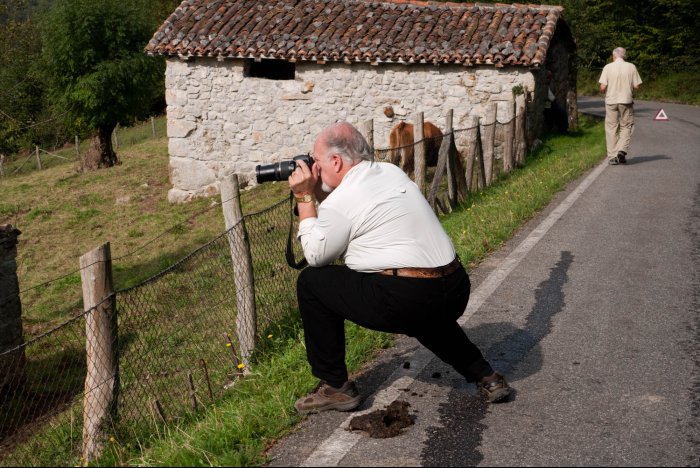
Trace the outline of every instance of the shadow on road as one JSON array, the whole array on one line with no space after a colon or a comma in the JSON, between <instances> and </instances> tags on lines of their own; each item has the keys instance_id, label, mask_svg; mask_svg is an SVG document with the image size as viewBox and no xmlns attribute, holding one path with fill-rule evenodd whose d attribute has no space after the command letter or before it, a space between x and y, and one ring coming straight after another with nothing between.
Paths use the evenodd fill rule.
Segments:
<instances>
[{"instance_id":1,"label":"shadow on road","mask_svg":"<svg viewBox=\"0 0 700 468\"><path fill-rule=\"evenodd\" d=\"M666 155L652 155L648 156L637 156L631 157L627 159L627 165L633 165L648 162L660 160L669 160L674 159Z\"/></svg>"},{"instance_id":2,"label":"shadow on road","mask_svg":"<svg viewBox=\"0 0 700 468\"><path fill-rule=\"evenodd\" d=\"M543 359L539 344L553 330L553 319L565 306L564 286L568 281L568 272L574 260L573 253L564 250L559 260L546 280L540 283L534 293L536 302L527 317L525 327L521 329L515 328L512 324L503 322L480 325L467 331L470 336L479 336L483 343L485 337L496 337L484 354L493 367L506 375L511 382L518 381L541 370ZM439 407L440 425L428 429L429 437L422 454L422 458L426 466L475 466L483 460L483 455L478 450L485 425L481 423L488 410L488 405L483 399L471 395L462 388L456 388L451 391L446 402Z\"/></svg>"}]
</instances>

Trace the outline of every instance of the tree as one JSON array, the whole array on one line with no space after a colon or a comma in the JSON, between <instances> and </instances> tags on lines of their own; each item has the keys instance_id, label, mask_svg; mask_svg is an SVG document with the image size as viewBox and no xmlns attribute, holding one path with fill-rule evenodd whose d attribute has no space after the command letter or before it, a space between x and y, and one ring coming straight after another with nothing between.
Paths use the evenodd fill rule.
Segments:
<instances>
[{"instance_id":1,"label":"tree","mask_svg":"<svg viewBox=\"0 0 700 468\"><path fill-rule=\"evenodd\" d=\"M143 50L153 31L153 20L141 12L150 8L143 0L56 0L42 22L43 59L49 80L49 96L57 115L64 115L70 123L96 132L92 153L87 155L87 168L111 167L119 162L112 146L111 135L117 124L126 126L148 116L153 103L163 91L162 84L164 69L164 60L145 56Z\"/></svg>"},{"instance_id":2,"label":"tree","mask_svg":"<svg viewBox=\"0 0 700 468\"><path fill-rule=\"evenodd\" d=\"M31 20L29 13L31 7L26 0L15 0L11 6L8 0L0 0L0 153L12 153L24 146L28 146L35 141L39 129L36 123L43 118L43 83L40 74L35 73L35 65L41 54L41 44L38 38L36 23Z\"/></svg>"}]
</instances>

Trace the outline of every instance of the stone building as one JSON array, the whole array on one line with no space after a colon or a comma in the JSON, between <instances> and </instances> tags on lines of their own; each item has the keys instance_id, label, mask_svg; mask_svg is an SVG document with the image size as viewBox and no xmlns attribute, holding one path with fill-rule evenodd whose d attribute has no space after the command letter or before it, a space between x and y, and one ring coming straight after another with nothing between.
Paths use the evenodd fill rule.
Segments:
<instances>
[{"instance_id":1,"label":"stone building","mask_svg":"<svg viewBox=\"0 0 700 468\"><path fill-rule=\"evenodd\" d=\"M541 132L546 70L553 71L552 87L560 104L569 110L570 119L575 119L575 71L571 64L575 46L560 6L466 4L392 0L379 2L358 0L184 0L153 36L145 52L167 57L166 90L172 202L217 193L219 179L232 171L253 180L255 165L283 160L311 150L316 133L329 124L343 119L355 124L373 119L375 147L385 149L392 126L420 110L427 119L442 127L447 109L454 109L454 128L462 128L470 114L480 115L488 102L512 100L515 89L524 91L528 99L528 135L531 140ZM394 116L390 117L383 112L391 105Z\"/></svg>"}]
</instances>

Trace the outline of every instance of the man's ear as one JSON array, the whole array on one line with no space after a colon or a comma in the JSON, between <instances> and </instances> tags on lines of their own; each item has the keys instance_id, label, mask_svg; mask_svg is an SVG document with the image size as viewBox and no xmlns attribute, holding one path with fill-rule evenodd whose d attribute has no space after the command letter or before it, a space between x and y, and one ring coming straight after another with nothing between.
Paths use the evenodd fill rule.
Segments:
<instances>
[{"instance_id":1,"label":"man's ear","mask_svg":"<svg viewBox=\"0 0 700 468\"><path fill-rule=\"evenodd\" d=\"M333 159L333 166L336 173L340 172L342 170L344 161L342 157L336 154L335 154L331 156Z\"/></svg>"}]
</instances>

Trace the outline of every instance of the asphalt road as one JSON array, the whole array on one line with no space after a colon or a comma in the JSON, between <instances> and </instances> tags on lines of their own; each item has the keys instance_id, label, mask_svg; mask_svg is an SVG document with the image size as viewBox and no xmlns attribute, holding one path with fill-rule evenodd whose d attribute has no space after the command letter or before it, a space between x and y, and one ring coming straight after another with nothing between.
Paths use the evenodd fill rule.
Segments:
<instances>
[{"instance_id":1,"label":"asphalt road","mask_svg":"<svg viewBox=\"0 0 700 468\"><path fill-rule=\"evenodd\" d=\"M700 108L638 101L635 106L636 127L627 166L601 165L563 191L542 214L528 224L509 242L472 272L473 293L462 326L495 367L507 375L516 392L508 403L489 406L478 397L475 389L411 339L403 338L355 378L367 399L360 410L383 409L393 398L409 402L415 424L396 437L378 440L344 429L353 413L328 412L306 418L296 431L270 449L271 466L539 466L543 465L642 466L700 466ZM580 99L580 111L604 115L602 99ZM669 121L654 121L654 116L663 107Z\"/></svg>"}]
</instances>

